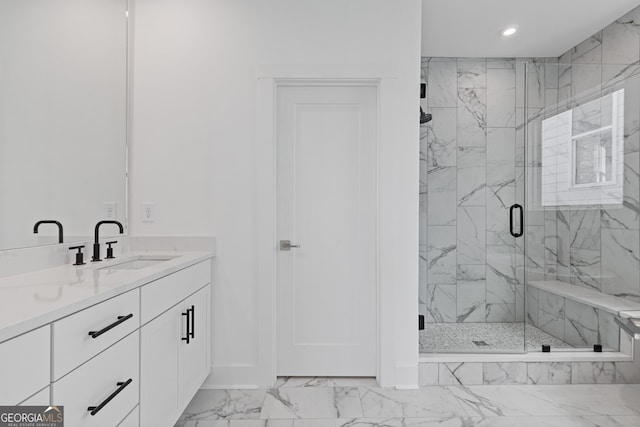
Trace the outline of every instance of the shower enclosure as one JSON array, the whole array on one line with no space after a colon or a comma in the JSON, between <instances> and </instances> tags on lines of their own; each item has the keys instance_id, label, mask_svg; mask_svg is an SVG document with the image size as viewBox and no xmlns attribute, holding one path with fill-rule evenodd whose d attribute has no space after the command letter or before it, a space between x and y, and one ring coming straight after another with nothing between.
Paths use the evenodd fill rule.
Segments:
<instances>
[{"instance_id":1,"label":"shower enclosure","mask_svg":"<svg viewBox=\"0 0 640 427\"><path fill-rule=\"evenodd\" d=\"M420 272L419 311L426 323L420 333L420 352L472 352L515 353L545 351L619 351L620 331L614 320L621 309L640 309L640 184L640 66L614 63L585 63L578 46L559 58L514 59L452 58L422 58L422 78L427 88L422 107L433 119L421 125L420 224Z\"/></svg>"}]
</instances>

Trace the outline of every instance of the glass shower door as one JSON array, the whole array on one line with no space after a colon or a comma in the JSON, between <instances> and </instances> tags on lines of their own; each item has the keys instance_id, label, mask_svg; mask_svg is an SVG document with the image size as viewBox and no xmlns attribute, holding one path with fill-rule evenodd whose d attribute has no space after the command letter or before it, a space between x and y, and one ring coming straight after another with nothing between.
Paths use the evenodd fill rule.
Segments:
<instances>
[{"instance_id":1,"label":"glass shower door","mask_svg":"<svg viewBox=\"0 0 640 427\"><path fill-rule=\"evenodd\" d=\"M640 162L640 67L621 64L576 64L560 62L528 65L530 79L544 82L544 92L529 91L527 103L526 176L526 238L525 278L527 285L527 323L528 351L542 351L542 345L549 345L551 350L619 351L619 329L613 320L616 313L615 307L639 302L640 264L639 190Z\"/></svg>"}]
</instances>

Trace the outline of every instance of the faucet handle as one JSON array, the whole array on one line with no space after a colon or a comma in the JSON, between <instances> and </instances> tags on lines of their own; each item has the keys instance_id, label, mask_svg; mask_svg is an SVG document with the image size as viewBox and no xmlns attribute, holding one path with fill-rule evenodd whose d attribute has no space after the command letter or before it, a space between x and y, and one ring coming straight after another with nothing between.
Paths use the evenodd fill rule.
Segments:
<instances>
[{"instance_id":1,"label":"faucet handle","mask_svg":"<svg viewBox=\"0 0 640 427\"><path fill-rule=\"evenodd\" d=\"M105 259L113 259L115 258L113 254L113 249L111 245L117 243L117 241L113 241L109 242L105 242L108 246L107 251L107 255Z\"/></svg>"},{"instance_id":2,"label":"faucet handle","mask_svg":"<svg viewBox=\"0 0 640 427\"><path fill-rule=\"evenodd\" d=\"M86 247L84 245L81 245L77 246L69 247L69 250L77 250L79 251L75 254L76 256L76 260L74 264L73 265L77 266L85 264L84 259L84 255L82 251L82 249Z\"/></svg>"}]
</instances>

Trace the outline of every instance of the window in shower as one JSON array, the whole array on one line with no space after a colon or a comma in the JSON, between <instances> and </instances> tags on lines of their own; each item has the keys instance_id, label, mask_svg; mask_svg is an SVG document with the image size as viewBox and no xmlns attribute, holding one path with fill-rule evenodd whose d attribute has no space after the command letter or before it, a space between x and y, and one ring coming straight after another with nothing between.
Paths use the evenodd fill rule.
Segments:
<instances>
[{"instance_id":1,"label":"window in shower","mask_svg":"<svg viewBox=\"0 0 640 427\"><path fill-rule=\"evenodd\" d=\"M609 95L587 102L561 114L549 118L542 121L542 206L614 205L623 203L624 102L624 88Z\"/></svg>"}]
</instances>

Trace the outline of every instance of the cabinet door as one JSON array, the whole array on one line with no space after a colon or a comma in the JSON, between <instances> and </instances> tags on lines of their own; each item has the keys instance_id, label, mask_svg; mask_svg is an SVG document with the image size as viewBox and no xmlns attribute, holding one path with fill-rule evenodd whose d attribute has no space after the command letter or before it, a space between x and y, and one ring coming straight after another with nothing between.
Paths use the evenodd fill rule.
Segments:
<instances>
[{"instance_id":1,"label":"cabinet door","mask_svg":"<svg viewBox=\"0 0 640 427\"><path fill-rule=\"evenodd\" d=\"M178 307L173 307L141 328L141 357L140 361L141 379L140 408L140 425L159 427L173 425L172 421L176 420L179 416L178 407L178 354L181 335L180 326L180 312Z\"/></svg>"},{"instance_id":2,"label":"cabinet door","mask_svg":"<svg viewBox=\"0 0 640 427\"><path fill-rule=\"evenodd\" d=\"M188 404L209 374L210 370L210 286L209 284L178 305L183 312L193 309L193 321L190 321L190 329L193 333L188 344L185 340L180 342L179 361L179 405L182 409Z\"/></svg>"}]
</instances>

